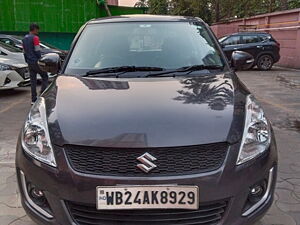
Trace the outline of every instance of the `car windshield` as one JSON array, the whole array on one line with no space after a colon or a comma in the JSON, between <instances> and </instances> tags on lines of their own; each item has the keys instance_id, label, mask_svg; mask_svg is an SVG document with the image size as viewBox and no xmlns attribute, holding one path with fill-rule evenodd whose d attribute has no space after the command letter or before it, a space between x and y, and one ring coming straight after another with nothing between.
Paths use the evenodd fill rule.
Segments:
<instances>
[{"instance_id":1,"label":"car windshield","mask_svg":"<svg viewBox=\"0 0 300 225\"><path fill-rule=\"evenodd\" d=\"M76 74L83 75L88 71L106 68L111 68L128 66L141 67L151 67L167 69L174 69L196 65L224 67L224 63L223 58L217 46L210 33L203 23L173 22L131 22L127 23L121 23L91 24L86 27L82 33L72 52L65 71L66 74Z\"/></svg>"},{"instance_id":2,"label":"car windshield","mask_svg":"<svg viewBox=\"0 0 300 225\"><path fill-rule=\"evenodd\" d=\"M58 49L58 48L46 42L42 41L40 41L40 45L42 48L51 49Z\"/></svg>"},{"instance_id":3,"label":"car windshield","mask_svg":"<svg viewBox=\"0 0 300 225\"><path fill-rule=\"evenodd\" d=\"M4 48L5 49L10 52L16 53L20 53L23 51L19 49L10 45L0 42L0 47Z\"/></svg>"},{"instance_id":4,"label":"car windshield","mask_svg":"<svg viewBox=\"0 0 300 225\"><path fill-rule=\"evenodd\" d=\"M58 48L46 42L42 41L40 41L40 44L41 48L52 49L58 49ZM22 41L23 37L21 36L13 36L14 38L20 41Z\"/></svg>"}]
</instances>

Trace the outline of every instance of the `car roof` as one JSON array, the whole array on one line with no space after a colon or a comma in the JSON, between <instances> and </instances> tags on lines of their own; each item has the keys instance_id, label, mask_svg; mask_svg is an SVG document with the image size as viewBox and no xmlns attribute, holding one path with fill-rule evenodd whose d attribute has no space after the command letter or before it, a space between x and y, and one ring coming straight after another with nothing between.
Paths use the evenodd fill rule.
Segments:
<instances>
[{"instance_id":1,"label":"car roof","mask_svg":"<svg viewBox=\"0 0 300 225\"><path fill-rule=\"evenodd\" d=\"M0 34L0 37L10 37L10 35L4 34Z\"/></svg>"},{"instance_id":2,"label":"car roof","mask_svg":"<svg viewBox=\"0 0 300 225\"><path fill-rule=\"evenodd\" d=\"M2 34L0 34L0 37L8 38L16 40L21 40L22 38L22 36L16 35Z\"/></svg>"},{"instance_id":3,"label":"car roof","mask_svg":"<svg viewBox=\"0 0 300 225\"><path fill-rule=\"evenodd\" d=\"M200 18L194 17L175 16L157 15L141 14L137 14L135 15L126 15L116 16L101 18L93 19L88 22L88 24L103 23L125 22L203 22Z\"/></svg>"},{"instance_id":4,"label":"car roof","mask_svg":"<svg viewBox=\"0 0 300 225\"><path fill-rule=\"evenodd\" d=\"M271 35L269 33L263 32L237 32L239 33L234 33L227 36L236 35Z\"/></svg>"}]
</instances>

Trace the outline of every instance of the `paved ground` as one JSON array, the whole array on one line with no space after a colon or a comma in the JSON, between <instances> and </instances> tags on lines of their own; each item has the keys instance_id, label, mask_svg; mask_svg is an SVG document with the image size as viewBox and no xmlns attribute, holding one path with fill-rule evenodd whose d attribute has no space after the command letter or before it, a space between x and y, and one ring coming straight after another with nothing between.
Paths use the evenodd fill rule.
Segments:
<instances>
[{"instance_id":1,"label":"paved ground","mask_svg":"<svg viewBox=\"0 0 300 225\"><path fill-rule=\"evenodd\" d=\"M277 68L269 72L252 71L238 73L241 80L245 82L250 89L262 102L269 117L273 123L278 144L280 161L279 166L279 174L275 201L271 209L265 217L255 225L300 225L300 123L300 71L289 71ZM0 92L0 225L35 225L26 215L20 204L18 191L16 186L16 182L14 164L14 154L17 136L20 128L30 107L30 95L29 88L24 88L11 91Z\"/></svg>"}]
</instances>

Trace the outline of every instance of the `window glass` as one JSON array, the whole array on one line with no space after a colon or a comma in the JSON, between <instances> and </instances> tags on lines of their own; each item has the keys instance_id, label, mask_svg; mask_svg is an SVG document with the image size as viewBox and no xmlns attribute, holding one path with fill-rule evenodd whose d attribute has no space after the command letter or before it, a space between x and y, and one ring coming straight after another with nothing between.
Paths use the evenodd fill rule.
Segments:
<instances>
[{"instance_id":1,"label":"window glass","mask_svg":"<svg viewBox=\"0 0 300 225\"><path fill-rule=\"evenodd\" d=\"M245 35L247 36L242 36L242 41L244 44L253 43L257 43L262 41L261 37L254 35Z\"/></svg>"},{"instance_id":2,"label":"window glass","mask_svg":"<svg viewBox=\"0 0 300 225\"><path fill-rule=\"evenodd\" d=\"M14 42L12 40L5 38L0 38L0 42L10 45L14 45Z\"/></svg>"},{"instance_id":3,"label":"window glass","mask_svg":"<svg viewBox=\"0 0 300 225\"><path fill-rule=\"evenodd\" d=\"M81 35L72 53L65 72L73 74L83 74L90 70L110 67L133 66L161 67L167 69L174 69L186 66L197 65L212 65L223 66L224 62L215 42L210 35L205 26L201 23L175 22L132 22L128 23L91 24L87 26Z\"/></svg>"},{"instance_id":4,"label":"window glass","mask_svg":"<svg viewBox=\"0 0 300 225\"><path fill-rule=\"evenodd\" d=\"M21 50L17 48L10 45L6 44L2 42L0 42L0 47L1 47L7 50L8 51L15 53L23 52Z\"/></svg>"},{"instance_id":5,"label":"window glass","mask_svg":"<svg viewBox=\"0 0 300 225\"><path fill-rule=\"evenodd\" d=\"M224 45L235 45L240 44L240 36L232 36L230 37L223 42Z\"/></svg>"}]
</instances>

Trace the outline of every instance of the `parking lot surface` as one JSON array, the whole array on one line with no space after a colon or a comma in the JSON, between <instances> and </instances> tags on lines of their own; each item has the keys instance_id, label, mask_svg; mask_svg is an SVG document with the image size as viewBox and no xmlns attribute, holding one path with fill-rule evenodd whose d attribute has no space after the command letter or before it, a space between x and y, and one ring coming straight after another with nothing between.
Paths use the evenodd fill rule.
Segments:
<instances>
[{"instance_id":1,"label":"parking lot surface","mask_svg":"<svg viewBox=\"0 0 300 225\"><path fill-rule=\"evenodd\" d=\"M273 206L262 220L254 225L300 225L300 71L275 68L271 71L264 72L255 70L239 72L239 77L261 102L269 118L273 124L279 152L279 169L275 199ZM16 183L14 163L15 149L16 142L19 131L30 108L30 89L27 87L14 90L0 92L0 198L0 225L36 225L26 215L20 203L20 199Z\"/></svg>"}]
</instances>

